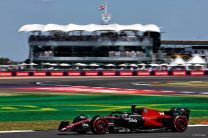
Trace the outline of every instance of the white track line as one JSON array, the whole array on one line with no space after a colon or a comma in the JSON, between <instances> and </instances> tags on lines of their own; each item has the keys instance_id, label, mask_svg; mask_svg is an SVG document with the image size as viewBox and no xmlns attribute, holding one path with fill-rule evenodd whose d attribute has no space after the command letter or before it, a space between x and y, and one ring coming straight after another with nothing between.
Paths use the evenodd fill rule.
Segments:
<instances>
[{"instance_id":1,"label":"white track line","mask_svg":"<svg viewBox=\"0 0 208 138\"><path fill-rule=\"evenodd\" d=\"M197 127L204 126L208 127L208 125L206 124L198 124L194 125L188 125L188 127Z\"/></svg>"},{"instance_id":2,"label":"white track line","mask_svg":"<svg viewBox=\"0 0 208 138\"><path fill-rule=\"evenodd\" d=\"M204 92L200 93L203 94L208 95L208 92Z\"/></svg>"},{"instance_id":3,"label":"white track line","mask_svg":"<svg viewBox=\"0 0 208 138\"><path fill-rule=\"evenodd\" d=\"M36 132L33 130L12 130L10 131L0 131L0 133L19 133L32 132Z\"/></svg>"}]
</instances>

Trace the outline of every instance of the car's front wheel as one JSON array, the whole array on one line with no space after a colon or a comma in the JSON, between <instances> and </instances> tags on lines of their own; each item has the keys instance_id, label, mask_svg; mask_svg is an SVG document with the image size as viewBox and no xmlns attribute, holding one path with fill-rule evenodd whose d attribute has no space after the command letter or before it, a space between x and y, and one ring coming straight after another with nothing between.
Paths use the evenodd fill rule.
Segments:
<instances>
[{"instance_id":1,"label":"car's front wheel","mask_svg":"<svg viewBox=\"0 0 208 138\"><path fill-rule=\"evenodd\" d=\"M91 131L96 134L102 134L106 133L108 127L108 123L106 119L100 117L100 116L97 116L93 117L93 118L90 123L91 127Z\"/></svg>"}]
</instances>

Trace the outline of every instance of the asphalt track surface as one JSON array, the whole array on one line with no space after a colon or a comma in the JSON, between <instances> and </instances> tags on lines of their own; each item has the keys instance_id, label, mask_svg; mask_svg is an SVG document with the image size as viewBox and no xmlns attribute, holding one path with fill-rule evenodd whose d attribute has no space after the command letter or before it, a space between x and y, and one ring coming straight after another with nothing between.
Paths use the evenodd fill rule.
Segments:
<instances>
[{"instance_id":1,"label":"asphalt track surface","mask_svg":"<svg viewBox=\"0 0 208 138\"><path fill-rule=\"evenodd\" d=\"M187 76L183 77L89 77L77 77L71 78L67 77L55 78L37 78L33 79L29 78L25 79L0 79L0 88L5 88L20 87L24 86L33 87L37 86L37 82L41 83L42 86L52 86L50 87L57 86L83 86L102 87L118 88L139 89L157 90L172 91L178 91L195 92L199 92L197 93L204 92L208 92L208 91L207 87L197 87L177 86L162 86L142 85L133 85L133 83L143 83L160 82L181 81L208 81L208 76L204 76L194 77Z\"/></svg>"},{"instance_id":2,"label":"asphalt track surface","mask_svg":"<svg viewBox=\"0 0 208 138\"><path fill-rule=\"evenodd\" d=\"M76 133L64 132L66 133L61 133L55 130L43 131L28 132L16 133L1 133L0 136L2 138L197 138L195 137L207 138L208 136L208 127L190 127L184 132L151 132L133 133L125 133L113 134L95 135L91 133L81 135Z\"/></svg>"},{"instance_id":3,"label":"asphalt track surface","mask_svg":"<svg viewBox=\"0 0 208 138\"><path fill-rule=\"evenodd\" d=\"M14 79L16 78L10 79L0 79L0 91L8 91L8 88L27 86L32 87L37 86L37 82L39 82L39 85L48 86L82 86L103 87L123 88L134 89L142 89L163 90L182 91L203 92L208 92L208 89L204 87L203 88L199 87L190 87L166 86L162 86L132 85L132 83L145 83L155 82L178 81L208 81L208 76L192 77L187 76L185 77L89 77L91 78L83 77L77 77L71 78L67 77L55 78L36 78ZM42 131L29 132L17 133L0 133L0 138L69 138L71 137L84 138L88 137L93 138L137 138L141 137L142 138L153 138L157 137L162 138L180 138L203 137L208 137L208 126L202 127L189 127L185 132L181 133L168 132L160 133L159 132L155 133L150 133L146 132L140 133L131 133L113 134L97 135L89 134L83 135L79 135L75 133L65 133L60 136L60 133L54 130Z\"/></svg>"}]
</instances>

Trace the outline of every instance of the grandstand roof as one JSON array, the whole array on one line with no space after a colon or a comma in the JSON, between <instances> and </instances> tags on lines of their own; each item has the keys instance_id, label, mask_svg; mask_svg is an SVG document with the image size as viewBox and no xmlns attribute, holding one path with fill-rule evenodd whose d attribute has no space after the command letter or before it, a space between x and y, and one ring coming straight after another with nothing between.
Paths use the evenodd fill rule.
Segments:
<instances>
[{"instance_id":1,"label":"grandstand roof","mask_svg":"<svg viewBox=\"0 0 208 138\"><path fill-rule=\"evenodd\" d=\"M137 24L128 25L112 24L106 25L90 24L84 25L70 24L66 25L50 24L42 25L44 24L28 24L21 27L18 32L37 32L35 31L46 32L56 31L63 32L80 31L86 31L90 32L99 31L113 31L117 32L122 31L140 31L144 32L148 31L153 32L160 32L160 28L156 25L152 24L145 25Z\"/></svg>"}]
</instances>

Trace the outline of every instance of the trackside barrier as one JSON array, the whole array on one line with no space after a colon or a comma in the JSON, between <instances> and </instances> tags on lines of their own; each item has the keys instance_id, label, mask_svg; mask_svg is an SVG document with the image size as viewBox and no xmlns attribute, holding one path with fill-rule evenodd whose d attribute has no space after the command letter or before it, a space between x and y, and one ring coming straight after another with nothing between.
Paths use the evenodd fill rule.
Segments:
<instances>
[{"instance_id":1,"label":"trackside barrier","mask_svg":"<svg viewBox=\"0 0 208 138\"><path fill-rule=\"evenodd\" d=\"M102 74L102 76L116 76L116 71L103 71Z\"/></svg>"},{"instance_id":2,"label":"trackside barrier","mask_svg":"<svg viewBox=\"0 0 208 138\"><path fill-rule=\"evenodd\" d=\"M163 71L138 71L124 70L120 71L116 70L105 70L101 71L95 70L89 70L85 71L81 70L79 71L66 71L68 72L62 71L36 71L32 72L26 71L10 72L6 71L6 72L1 71L0 73L0 77L20 76L24 77L25 76L203 76L208 75L208 71L200 70L192 70L188 71L184 70Z\"/></svg>"},{"instance_id":3,"label":"trackside barrier","mask_svg":"<svg viewBox=\"0 0 208 138\"><path fill-rule=\"evenodd\" d=\"M150 76L150 74L151 76L150 71L138 71L137 74L139 76Z\"/></svg>"},{"instance_id":4,"label":"trackside barrier","mask_svg":"<svg viewBox=\"0 0 208 138\"><path fill-rule=\"evenodd\" d=\"M46 76L47 75L46 72L33 72L32 76Z\"/></svg>"},{"instance_id":5,"label":"trackside barrier","mask_svg":"<svg viewBox=\"0 0 208 138\"><path fill-rule=\"evenodd\" d=\"M191 76L204 76L205 75L205 71L201 70L191 70L190 73Z\"/></svg>"},{"instance_id":6,"label":"trackside barrier","mask_svg":"<svg viewBox=\"0 0 208 138\"><path fill-rule=\"evenodd\" d=\"M98 76L98 71L85 71L85 76Z\"/></svg>"},{"instance_id":7,"label":"trackside barrier","mask_svg":"<svg viewBox=\"0 0 208 138\"><path fill-rule=\"evenodd\" d=\"M58 72L50 72L50 76L64 76L64 72L60 72L62 71Z\"/></svg>"},{"instance_id":8,"label":"trackside barrier","mask_svg":"<svg viewBox=\"0 0 208 138\"><path fill-rule=\"evenodd\" d=\"M123 76L133 76L133 72L131 71L120 71L120 74L118 75Z\"/></svg>"},{"instance_id":9,"label":"trackside barrier","mask_svg":"<svg viewBox=\"0 0 208 138\"><path fill-rule=\"evenodd\" d=\"M29 72L16 72L16 76L29 76Z\"/></svg>"},{"instance_id":10,"label":"trackside barrier","mask_svg":"<svg viewBox=\"0 0 208 138\"><path fill-rule=\"evenodd\" d=\"M187 74L187 72L183 70L184 71L180 71L174 70L173 72L172 70L172 75L175 76L186 76Z\"/></svg>"},{"instance_id":11,"label":"trackside barrier","mask_svg":"<svg viewBox=\"0 0 208 138\"><path fill-rule=\"evenodd\" d=\"M155 71L155 76L168 76L168 71Z\"/></svg>"},{"instance_id":12,"label":"trackside barrier","mask_svg":"<svg viewBox=\"0 0 208 138\"><path fill-rule=\"evenodd\" d=\"M12 72L0 72L0 77L3 77L12 76Z\"/></svg>"},{"instance_id":13,"label":"trackside barrier","mask_svg":"<svg viewBox=\"0 0 208 138\"><path fill-rule=\"evenodd\" d=\"M66 74L69 76L81 76L81 72L79 71L70 71Z\"/></svg>"}]
</instances>

